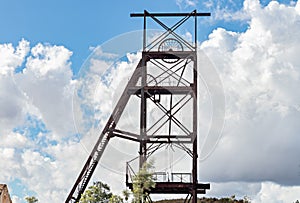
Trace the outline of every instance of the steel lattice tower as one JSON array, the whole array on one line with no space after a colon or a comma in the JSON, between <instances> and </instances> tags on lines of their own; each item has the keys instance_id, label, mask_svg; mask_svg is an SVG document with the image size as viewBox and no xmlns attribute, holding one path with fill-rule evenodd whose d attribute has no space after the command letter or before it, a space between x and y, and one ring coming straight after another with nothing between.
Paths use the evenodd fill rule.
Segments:
<instances>
[{"instance_id":1,"label":"steel lattice tower","mask_svg":"<svg viewBox=\"0 0 300 203\"><path fill-rule=\"evenodd\" d=\"M141 167L145 161L159 149L166 145L174 145L190 155L192 162L192 169L191 173L171 173L171 180L156 182L156 186L148 193L153 194L157 193L164 194L187 194L186 201L197 202L197 194L205 194L206 190L210 188L210 184L203 184L198 182L197 176L198 164L197 142L198 138L197 131L197 87L198 83L197 62L197 16L210 16L210 13L198 13L196 10L190 13L150 13L146 11L143 13L133 13L130 17L143 17L144 21L144 29L142 57L122 94L90 155L87 160L68 197L65 203L78 202L86 187L111 137L118 137L139 143L139 167ZM117 125L128 102L131 97L138 97L140 100L140 130L139 134L133 133L127 130L119 129ZM194 30L192 42L185 39L175 31L189 19L193 19L194 23ZM164 29L164 32L160 33L148 43L147 40L147 21L148 17ZM160 20L166 17L175 17L181 19L170 27ZM161 112L159 117L149 119L149 106L155 107ZM126 176L126 185L132 190L132 183L130 179L131 173L130 163L127 163ZM182 176L190 175L190 181L173 181L173 175ZM188 110L191 112L189 116L191 120L187 121L179 112ZM164 174L153 174L156 175L166 175Z\"/></svg>"}]
</instances>

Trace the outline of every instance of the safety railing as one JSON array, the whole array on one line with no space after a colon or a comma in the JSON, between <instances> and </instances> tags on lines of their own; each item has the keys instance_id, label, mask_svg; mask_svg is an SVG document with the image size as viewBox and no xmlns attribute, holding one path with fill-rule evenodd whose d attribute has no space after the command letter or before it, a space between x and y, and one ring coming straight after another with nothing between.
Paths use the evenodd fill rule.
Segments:
<instances>
[{"instance_id":1,"label":"safety railing","mask_svg":"<svg viewBox=\"0 0 300 203\"><path fill-rule=\"evenodd\" d=\"M154 181L157 182L176 182L191 183L192 181L192 174L190 173L178 173L158 172L154 172L152 175ZM134 159L126 163L126 183L132 183L133 180L137 173L130 164L133 161L137 159L137 158Z\"/></svg>"}]
</instances>

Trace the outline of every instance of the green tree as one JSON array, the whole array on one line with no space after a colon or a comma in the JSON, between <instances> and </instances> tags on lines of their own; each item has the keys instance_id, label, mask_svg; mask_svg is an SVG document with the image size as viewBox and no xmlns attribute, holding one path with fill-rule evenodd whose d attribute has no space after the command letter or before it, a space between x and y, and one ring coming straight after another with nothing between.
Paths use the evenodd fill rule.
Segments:
<instances>
[{"instance_id":1,"label":"green tree","mask_svg":"<svg viewBox=\"0 0 300 203\"><path fill-rule=\"evenodd\" d=\"M129 198L130 194L130 191L128 189L124 189L126 190L122 190L124 191L122 192L125 200L127 202Z\"/></svg>"},{"instance_id":2,"label":"green tree","mask_svg":"<svg viewBox=\"0 0 300 203\"><path fill-rule=\"evenodd\" d=\"M25 197L25 199L27 202L28 203L34 203L38 202L38 200L35 196L31 196L29 197Z\"/></svg>"},{"instance_id":3,"label":"green tree","mask_svg":"<svg viewBox=\"0 0 300 203\"><path fill-rule=\"evenodd\" d=\"M110 191L110 187L106 184L99 181L98 182L94 182L94 184L87 189L83 194L79 202L82 203L94 203L105 202L109 202L111 197L113 196L111 192Z\"/></svg>"},{"instance_id":4,"label":"green tree","mask_svg":"<svg viewBox=\"0 0 300 203\"><path fill-rule=\"evenodd\" d=\"M123 203L123 198L117 195L112 195L110 199L109 198L109 203Z\"/></svg>"},{"instance_id":5,"label":"green tree","mask_svg":"<svg viewBox=\"0 0 300 203\"><path fill-rule=\"evenodd\" d=\"M147 202L146 201L146 199L149 194L147 193L151 190L150 189L155 187L155 183L153 179L154 167L154 161L152 160L148 162L145 162L142 167L139 171L133 178L133 203Z\"/></svg>"}]
</instances>

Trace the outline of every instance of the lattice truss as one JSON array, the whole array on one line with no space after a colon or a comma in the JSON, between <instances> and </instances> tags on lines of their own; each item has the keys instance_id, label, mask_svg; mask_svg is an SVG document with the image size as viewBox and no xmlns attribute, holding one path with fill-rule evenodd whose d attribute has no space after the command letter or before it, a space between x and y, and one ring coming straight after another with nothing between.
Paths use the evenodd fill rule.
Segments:
<instances>
[{"instance_id":1,"label":"lattice truss","mask_svg":"<svg viewBox=\"0 0 300 203\"><path fill-rule=\"evenodd\" d=\"M145 11L141 14L131 14L132 17L144 17L144 36L142 58L139 62L106 124L97 141L93 149L67 198L66 202L78 202L86 187L109 141L113 137L119 137L139 143L140 167L143 162L156 151L166 145L172 145L187 152L191 157L193 161L192 179L185 185L169 185L170 187L161 186L156 189L167 193L176 192L181 192L190 194L195 197L192 201L195 203L196 199L197 193L205 193L205 189L209 189L209 185L202 185L197 183L197 69L197 26L197 16L209 16L209 13L198 13L194 11L190 13L178 14L152 14ZM175 31L191 18L194 18L194 36L187 40ZM147 21L148 17L165 30L162 32L157 32L155 36L147 36ZM182 17L179 21L169 26L161 21L160 17L170 17ZM133 125L129 120L129 125L120 121L129 119L125 112L129 113L133 119ZM124 110L129 106L135 105L135 109L130 111Z\"/></svg>"},{"instance_id":2,"label":"lattice truss","mask_svg":"<svg viewBox=\"0 0 300 203\"><path fill-rule=\"evenodd\" d=\"M196 40L188 41L174 31L196 13L192 12L171 26L165 24L155 16L145 12L155 22L166 31L157 33L155 37L147 37L147 30L145 26L144 39L151 39L148 41L144 40L144 46L143 57L141 61L141 69L139 72L138 80L135 86L129 87L129 94L134 94L145 101L145 115L141 114L141 119L145 119L145 124L140 127L143 132L134 133L130 132L126 132L116 128L115 135L121 137L137 141L144 139L150 144L147 148L147 156L151 155L155 150L167 144L175 144L192 155L192 151L183 144L188 143L192 143L194 137L193 128L193 104L196 97L194 84L197 72L196 69ZM145 94L143 99L141 94Z\"/></svg>"},{"instance_id":3,"label":"lattice truss","mask_svg":"<svg viewBox=\"0 0 300 203\"><path fill-rule=\"evenodd\" d=\"M142 139L147 139L147 143L151 143L147 151L150 153L154 143L159 143L161 147L166 143L173 143L178 145L176 146L183 146L184 143L192 143L193 137L193 103L195 99L195 95L193 89L193 74L194 62L190 56L178 59L161 59L151 58L152 53L148 53L149 58L144 68L147 72L145 75L145 85L143 85L142 76L140 76L135 86L129 87L128 92L130 94L141 98L141 93L142 87L145 91L146 109L145 118L146 116L145 134L146 138L137 133L138 129L133 130L136 132L127 132L120 129L118 125L114 131L114 135L124 138L127 138L138 142ZM133 105L139 105L138 102ZM171 64L170 60L174 60Z\"/></svg>"}]
</instances>

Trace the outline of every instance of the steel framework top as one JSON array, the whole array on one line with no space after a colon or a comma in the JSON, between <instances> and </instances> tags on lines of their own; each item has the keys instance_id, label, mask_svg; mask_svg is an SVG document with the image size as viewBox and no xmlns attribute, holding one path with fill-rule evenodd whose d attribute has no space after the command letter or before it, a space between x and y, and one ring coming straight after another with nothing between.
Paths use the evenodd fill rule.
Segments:
<instances>
[{"instance_id":1,"label":"steel framework top","mask_svg":"<svg viewBox=\"0 0 300 203\"><path fill-rule=\"evenodd\" d=\"M150 51L168 37L171 36L174 38L173 43L176 42L183 45L180 45L183 50L184 46L191 51L196 51L197 47L197 17L204 16L209 16L212 14L208 13L199 13L195 10L190 13L151 13L144 9L144 13L131 13L130 16L133 17L142 17L144 18L143 35L143 51ZM194 19L194 44L192 44L184 39L182 39L184 38L175 32L175 31L191 17L195 18ZM150 43L147 43L147 17L151 18L151 19L159 25L165 30L162 34ZM160 20L158 18L161 17L180 17L182 18L178 22L171 26L169 26L164 23Z\"/></svg>"},{"instance_id":2,"label":"steel framework top","mask_svg":"<svg viewBox=\"0 0 300 203\"><path fill-rule=\"evenodd\" d=\"M130 17L146 17L144 16L148 17L152 16L161 17L181 17L190 15L195 16L211 16L211 13L197 13L196 10L194 12L190 13L150 13L145 10L145 12L143 13L132 13L131 12Z\"/></svg>"}]
</instances>

